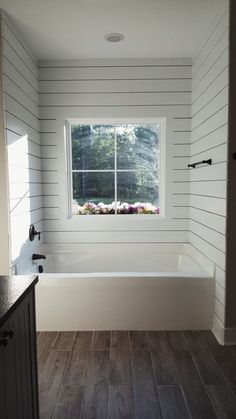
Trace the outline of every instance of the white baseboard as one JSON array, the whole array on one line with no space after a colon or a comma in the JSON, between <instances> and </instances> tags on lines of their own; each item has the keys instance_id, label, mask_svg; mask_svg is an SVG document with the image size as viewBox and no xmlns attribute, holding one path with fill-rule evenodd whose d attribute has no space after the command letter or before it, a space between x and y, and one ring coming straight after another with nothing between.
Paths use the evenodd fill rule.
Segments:
<instances>
[{"instance_id":1,"label":"white baseboard","mask_svg":"<svg viewBox=\"0 0 236 419\"><path fill-rule=\"evenodd\" d=\"M236 328L225 328L222 322L215 316L214 316L213 320L213 324L212 331L218 342L222 345L235 345L236 343Z\"/></svg>"}]
</instances>

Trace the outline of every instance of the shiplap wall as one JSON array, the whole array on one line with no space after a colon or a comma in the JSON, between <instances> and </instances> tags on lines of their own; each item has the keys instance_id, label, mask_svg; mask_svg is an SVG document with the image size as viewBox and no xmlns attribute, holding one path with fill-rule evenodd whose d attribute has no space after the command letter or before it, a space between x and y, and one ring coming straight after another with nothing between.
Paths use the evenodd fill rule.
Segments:
<instances>
[{"instance_id":1,"label":"shiplap wall","mask_svg":"<svg viewBox=\"0 0 236 419\"><path fill-rule=\"evenodd\" d=\"M225 320L225 272L226 250L226 207L227 173L228 117L228 90L229 78L228 74L229 58L229 12L227 8L222 15L208 38L194 58L192 71L193 77L192 86L192 123L191 146L191 162L212 158L213 165L191 169L190 182L190 227L189 240L192 246L205 255L216 265L215 313L214 326L217 331L223 328Z\"/></svg>"},{"instance_id":2,"label":"shiplap wall","mask_svg":"<svg viewBox=\"0 0 236 419\"><path fill-rule=\"evenodd\" d=\"M88 243L92 242L103 243L141 243L145 242L184 243L188 241L188 187L189 171L186 169L190 153L191 107L191 59L147 59L145 60L92 60L70 61L43 61L39 62L40 72L40 99L41 141L43 156L43 166L44 222L43 226L45 243ZM167 118L166 153L166 220L156 220L152 218L145 220L141 218L134 220L122 216L112 221L105 220L104 217L80 217L76 220L67 220L65 205L65 167L62 156L64 152L63 121L67 118L137 118L162 117Z\"/></svg>"},{"instance_id":3,"label":"shiplap wall","mask_svg":"<svg viewBox=\"0 0 236 419\"><path fill-rule=\"evenodd\" d=\"M13 266L24 259L30 260L33 253L39 245L38 239L31 243L28 238L29 227L32 222L38 230L42 230L42 196L41 173L40 133L39 110L39 79L37 62L17 33L8 16L1 10L2 52L4 104L6 139L8 162L9 190L10 200L11 257Z\"/></svg>"},{"instance_id":4,"label":"shiplap wall","mask_svg":"<svg viewBox=\"0 0 236 419\"><path fill-rule=\"evenodd\" d=\"M1 274L5 275L9 274L10 259L9 248L9 207L8 190L7 157L5 139L5 118L4 111L3 90L2 69L2 53L1 30L1 20L0 22L0 198L0 229L1 241L0 264L0 270Z\"/></svg>"}]
</instances>

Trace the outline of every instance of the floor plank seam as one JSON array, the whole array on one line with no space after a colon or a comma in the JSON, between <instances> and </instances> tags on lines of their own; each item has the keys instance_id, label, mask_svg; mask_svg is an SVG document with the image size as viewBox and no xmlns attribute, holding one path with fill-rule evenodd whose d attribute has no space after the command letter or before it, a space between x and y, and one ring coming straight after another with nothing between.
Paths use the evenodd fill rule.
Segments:
<instances>
[{"instance_id":1,"label":"floor plank seam","mask_svg":"<svg viewBox=\"0 0 236 419\"><path fill-rule=\"evenodd\" d=\"M164 333L165 338L168 349L172 360L172 363L174 367L178 383L180 387L182 394L184 402L189 418L192 418L192 416L189 404L187 399L187 395L185 394L184 387L182 384L181 378L180 378L176 364L174 360L174 358L172 350L169 344L168 339L166 333L166 331L162 332Z\"/></svg>"},{"instance_id":2,"label":"floor plank seam","mask_svg":"<svg viewBox=\"0 0 236 419\"><path fill-rule=\"evenodd\" d=\"M90 351L94 350L93 349L93 345L95 333L95 331L92 332L92 338L91 340Z\"/></svg>"},{"instance_id":3,"label":"floor plank seam","mask_svg":"<svg viewBox=\"0 0 236 419\"><path fill-rule=\"evenodd\" d=\"M69 363L69 360L71 356L71 350L70 353L67 359L67 364L66 362L65 370L62 377L61 383L58 394L57 398L53 412L52 417L54 417L54 413L55 413L59 403L60 397L62 391L64 379L65 378Z\"/></svg>"},{"instance_id":4,"label":"floor plank seam","mask_svg":"<svg viewBox=\"0 0 236 419\"><path fill-rule=\"evenodd\" d=\"M55 344L59 336L59 333L61 332L57 331L56 332L57 334L50 350L50 351L53 350Z\"/></svg>"},{"instance_id":5,"label":"floor plank seam","mask_svg":"<svg viewBox=\"0 0 236 419\"><path fill-rule=\"evenodd\" d=\"M156 395L157 400L159 404L162 417L163 419L164 415L163 410L160 400L160 398L158 392L158 385L154 368L153 361L152 353L149 340L149 336L148 332L146 332L146 336L149 350L149 354L151 361L152 370L154 382L155 383Z\"/></svg>"},{"instance_id":6,"label":"floor plank seam","mask_svg":"<svg viewBox=\"0 0 236 419\"><path fill-rule=\"evenodd\" d=\"M204 340L207 346L215 361L217 366L218 366L218 368L225 381L226 385L229 389L235 396L236 398L236 390L232 388L232 387L229 381L225 375L224 370L223 372L222 368L218 362L209 344L205 338L203 337ZM236 362L235 363L236 365Z\"/></svg>"},{"instance_id":7,"label":"floor plank seam","mask_svg":"<svg viewBox=\"0 0 236 419\"><path fill-rule=\"evenodd\" d=\"M93 338L94 332L93 333L90 345L88 360L87 364L86 373L84 379L84 383L83 394L81 404L80 415L78 419L82 419L83 413L84 403L84 399L87 386L88 380L88 368L91 355L92 342Z\"/></svg>"},{"instance_id":8,"label":"floor plank seam","mask_svg":"<svg viewBox=\"0 0 236 419\"><path fill-rule=\"evenodd\" d=\"M192 353L192 351L188 342L184 334L184 332L181 332L182 335L192 359L198 374L201 380L204 389L211 406L212 406L212 408L215 413L215 414L217 418L217 412L210 396L207 390L207 385L204 381L199 368L198 363L194 355L194 353ZM201 337L199 333L199 337L201 340Z\"/></svg>"},{"instance_id":9,"label":"floor plank seam","mask_svg":"<svg viewBox=\"0 0 236 419\"><path fill-rule=\"evenodd\" d=\"M110 397L110 388L111 382L110 384L111 368L111 358L112 342L112 330L110 333L110 344L109 359L108 376L108 387L107 404L107 413L106 418L109 419L109 413Z\"/></svg>"},{"instance_id":10,"label":"floor plank seam","mask_svg":"<svg viewBox=\"0 0 236 419\"><path fill-rule=\"evenodd\" d=\"M134 378L132 362L131 352L132 354L131 347L131 342L130 331L128 331L129 351L130 349L130 364L131 382L132 400L133 401L132 406L133 418L135 419L136 417L135 403L134 386Z\"/></svg>"},{"instance_id":11,"label":"floor plank seam","mask_svg":"<svg viewBox=\"0 0 236 419\"><path fill-rule=\"evenodd\" d=\"M75 332L73 341L71 350L72 352L75 344L75 343L77 335L77 332Z\"/></svg>"},{"instance_id":12,"label":"floor plank seam","mask_svg":"<svg viewBox=\"0 0 236 419\"><path fill-rule=\"evenodd\" d=\"M52 418L54 417L54 412L55 414L58 404L59 400L60 400L59 398L63 387L63 383L66 372L68 365L70 356L71 356L71 351L66 351L70 353L68 356L64 372L63 373L63 374L60 386L57 397L53 411Z\"/></svg>"}]
</instances>

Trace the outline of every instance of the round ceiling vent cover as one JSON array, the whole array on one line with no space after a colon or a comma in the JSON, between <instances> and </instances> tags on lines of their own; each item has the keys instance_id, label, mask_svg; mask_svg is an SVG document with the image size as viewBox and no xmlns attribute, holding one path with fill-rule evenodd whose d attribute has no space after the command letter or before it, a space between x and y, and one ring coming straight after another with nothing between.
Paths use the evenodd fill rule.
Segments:
<instances>
[{"instance_id":1,"label":"round ceiling vent cover","mask_svg":"<svg viewBox=\"0 0 236 419\"><path fill-rule=\"evenodd\" d=\"M124 39L124 35L119 33L110 33L106 35L104 39L108 41L109 42L110 42L114 43L122 41Z\"/></svg>"}]
</instances>

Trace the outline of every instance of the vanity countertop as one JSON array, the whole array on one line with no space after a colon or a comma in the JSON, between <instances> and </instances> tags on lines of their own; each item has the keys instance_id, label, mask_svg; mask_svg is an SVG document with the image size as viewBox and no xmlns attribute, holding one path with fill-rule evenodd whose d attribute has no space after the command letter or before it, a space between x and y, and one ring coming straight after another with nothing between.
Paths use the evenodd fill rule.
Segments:
<instances>
[{"instance_id":1,"label":"vanity countertop","mask_svg":"<svg viewBox=\"0 0 236 419\"><path fill-rule=\"evenodd\" d=\"M10 315L20 303L24 298L31 288L35 286L38 281L38 275L23 275L25 276L18 275L13 276L0 276L0 328L3 323L7 320Z\"/></svg>"}]
</instances>

